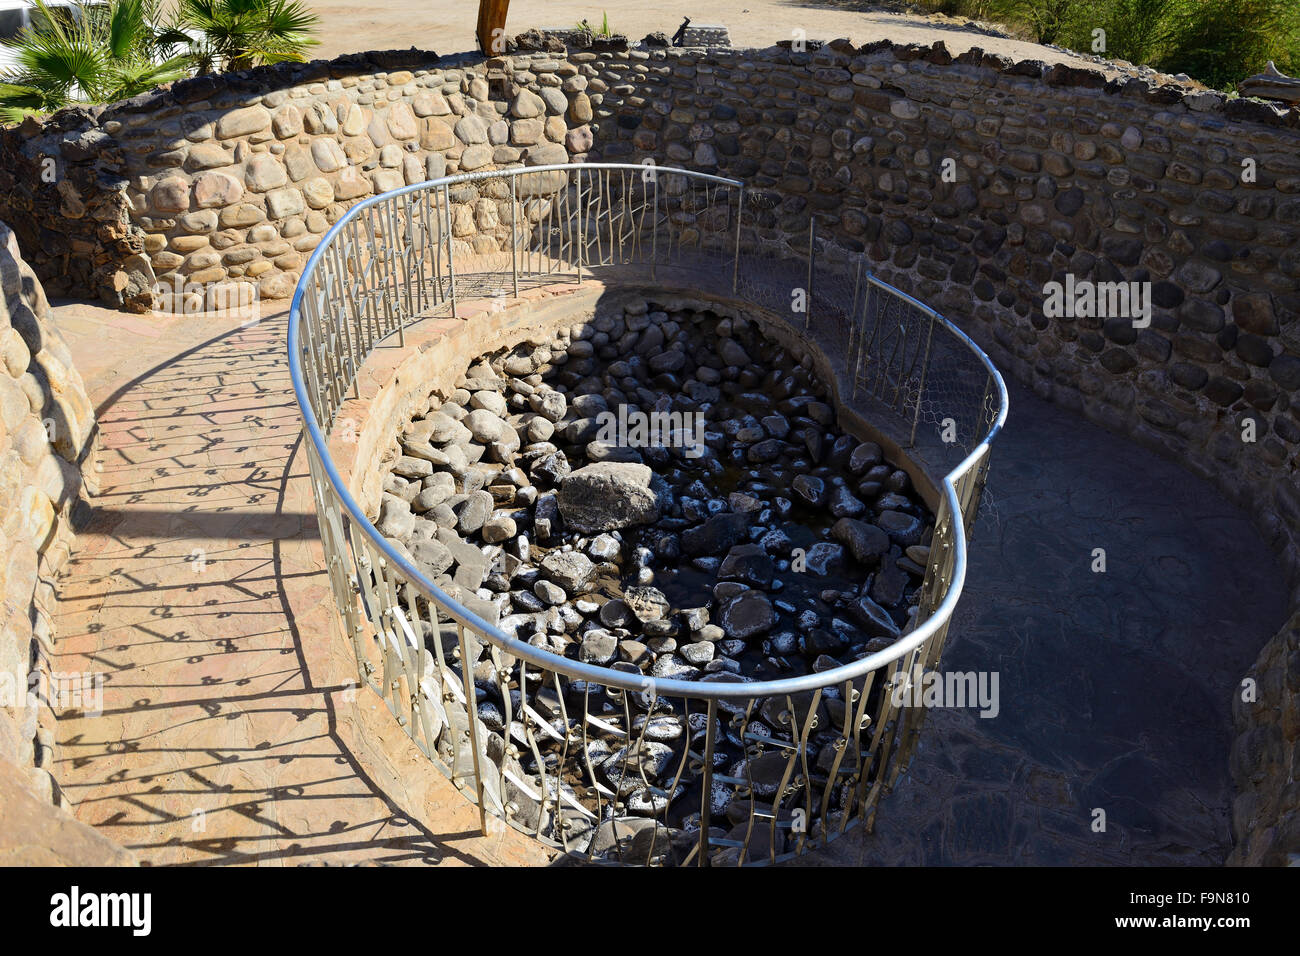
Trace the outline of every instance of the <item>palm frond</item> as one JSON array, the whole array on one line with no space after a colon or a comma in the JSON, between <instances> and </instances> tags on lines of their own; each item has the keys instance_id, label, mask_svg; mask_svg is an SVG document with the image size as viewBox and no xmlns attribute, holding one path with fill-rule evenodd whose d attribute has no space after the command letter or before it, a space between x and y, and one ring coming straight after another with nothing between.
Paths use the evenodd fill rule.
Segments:
<instances>
[{"instance_id":1,"label":"palm frond","mask_svg":"<svg viewBox=\"0 0 1300 956\"><path fill-rule=\"evenodd\" d=\"M27 115L42 114L51 112L67 104L66 93L52 89L24 83L20 78L0 82L0 116L4 117L3 122L19 122Z\"/></svg>"},{"instance_id":2,"label":"palm frond","mask_svg":"<svg viewBox=\"0 0 1300 956\"><path fill-rule=\"evenodd\" d=\"M103 47L95 43L91 36L48 33L30 34L25 43L16 49L16 70L28 76L45 76L56 82L67 84L77 83L85 88L97 85L97 76L103 72L107 61Z\"/></svg>"},{"instance_id":3,"label":"palm frond","mask_svg":"<svg viewBox=\"0 0 1300 956\"><path fill-rule=\"evenodd\" d=\"M14 51L15 68L0 78L0 119L56 110L75 101L107 102L128 97L190 74L306 59L306 51L320 42L312 35L321 21L301 0L178 0L165 23L160 18L161 0L114 0L82 6L77 17L60 16L48 8L45 0L32 0L41 12L38 29L26 31L13 41L0 41Z\"/></svg>"},{"instance_id":4,"label":"palm frond","mask_svg":"<svg viewBox=\"0 0 1300 956\"><path fill-rule=\"evenodd\" d=\"M111 59L123 60L143 51L148 44L146 36L149 28L145 18L142 0L115 0L108 12L108 20L105 30L106 46Z\"/></svg>"},{"instance_id":5,"label":"palm frond","mask_svg":"<svg viewBox=\"0 0 1300 956\"><path fill-rule=\"evenodd\" d=\"M106 72L106 79L115 92L116 98L128 98L148 91L158 86L178 80L188 75L191 67L190 58L182 56L172 58L161 63L156 63L146 60L123 61L111 64Z\"/></svg>"}]
</instances>

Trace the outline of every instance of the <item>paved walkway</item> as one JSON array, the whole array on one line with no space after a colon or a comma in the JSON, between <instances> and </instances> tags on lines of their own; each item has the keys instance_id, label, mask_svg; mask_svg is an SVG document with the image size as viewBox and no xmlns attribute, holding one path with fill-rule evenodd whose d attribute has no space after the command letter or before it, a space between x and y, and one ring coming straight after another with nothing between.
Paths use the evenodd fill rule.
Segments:
<instances>
[{"instance_id":1,"label":"paved walkway","mask_svg":"<svg viewBox=\"0 0 1300 956\"><path fill-rule=\"evenodd\" d=\"M244 329L230 319L129 316L87 306L63 306L55 314L97 405L105 452L102 491L62 586L58 666L65 671L105 672L103 717L67 717L60 722L58 776L80 816L152 864L295 864L305 862L523 862L544 866L548 858L539 845L500 825L481 838L476 812L410 743L372 692L347 689L356 674L331 623L298 427L287 371L283 312Z\"/></svg>"},{"instance_id":2,"label":"paved walkway","mask_svg":"<svg viewBox=\"0 0 1300 956\"><path fill-rule=\"evenodd\" d=\"M1008 425L994 446L988 504L976 527L967 584L943 659L944 671L998 671L1001 711L986 719L973 710L931 710L912 767L882 804L875 834L842 840L811 858L813 863L935 865L1221 865L1231 848L1229 753L1232 735L1230 701L1238 683L1285 617L1285 594L1277 563L1243 513L1191 474L1013 385ZM1106 573L1091 571L1095 547L1106 550Z\"/></svg>"},{"instance_id":3,"label":"paved walkway","mask_svg":"<svg viewBox=\"0 0 1300 956\"><path fill-rule=\"evenodd\" d=\"M374 695L345 690L355 672L333 627L286 369L282 313L248 329L203 318L132 317L84 306L63 306L56 314L99 409L105 448L104 489L63 586L60 668L107 672L103 717L66 717L61 723L59 776L83 818L154 864L346 862L548 862L538 845L500 826L483 839L475 812L406 739ZM944 662L949 670L998 670L1001 710L996 720L966 710L933 711L912 769L882 806L875 835L842 839L809 862L949 864L1221 863L1229 846L1229 693L1282 618L1283 597L1274 561L1242 515L1188 473L1014 388L1011 418L994 451L990 508L977 530L968 587ZM1089 571L1096 547L1107 549L1107 573ZM1106 831L1093 832L1096 808L1105 811Z\"/></svg>"}]
</instances>

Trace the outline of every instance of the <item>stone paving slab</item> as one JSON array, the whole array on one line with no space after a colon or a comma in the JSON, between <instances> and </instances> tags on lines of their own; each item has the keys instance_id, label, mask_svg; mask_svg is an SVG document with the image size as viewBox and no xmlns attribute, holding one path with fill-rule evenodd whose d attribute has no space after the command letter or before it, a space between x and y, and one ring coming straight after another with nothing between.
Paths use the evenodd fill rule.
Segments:
<instances>
[{"instance_id":1,"label":"stone paving slab","mask_svg":"<svg viewBox=\"0 0 1300 956\"><path fill-rule=\"evenodd\" d=\"M63 305L55 313L98 408L104 448L101 494L62 584L57 665L63 670L104 673L103 716L65 713L60 721L57 774L81 818L152 865L348 863L547 864L551 856L539 844L489 818L489 836L481 836L479 814L412 744L374 693L351 689L357 675L331 609L287 367L284 312L245 327L230 318L125 315L85 305Z\"/></svg>"},{"instance_id":2,"label":"stone paving slab","mask_svg":"<svg viewBox=\"0 0 1300 956\"><path fill-rule=\"evenodd\" d=\"M999 672L1000 711L985 719L974 709L930 709L911 768L882 802L873 835L851 835L799 862L811 865L1222 865L1230 849L1232 696L1261 649L1285 618L1285 584L1276 560L1246 516L1210 485L1180 468L1012 384L1007 426L994 445L986 502L973 536L966 589L955 614L941 670ZM1092 572L1094 548L1106 549L1106 573ZM1105 831L1093 830L1098 808L1105 811Z\"/></svg>"}]
</instances>

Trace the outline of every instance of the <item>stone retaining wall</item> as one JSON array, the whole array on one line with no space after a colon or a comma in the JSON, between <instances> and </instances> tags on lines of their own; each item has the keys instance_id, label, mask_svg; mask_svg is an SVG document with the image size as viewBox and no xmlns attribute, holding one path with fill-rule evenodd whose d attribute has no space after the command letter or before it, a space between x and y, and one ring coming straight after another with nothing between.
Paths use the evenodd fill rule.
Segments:
<instances>
[{"instance_id":1,"label":"stone retaining wall","mask_svg":"<svg viewBox=\"0 0 1300 956\"><path fill-rule=\"evenodd\" d=\"M0 857L6 864L76 862L99 865L130 860L130 856L68 816L69 803L51 772L55 764L55 707L95 706L96 676L65 675L57 665L52 613L57 599L57 577L72 549L74 512L96 485L96 427L94 411L67 347L54 325L41 284L21 258L15 233L0 222L0 419L0 578L4 602L0 623L0 778L4 778L0 835Z\"/></svg>"},{"instance_id":2,"label":"stone retaining wall","mask_svg":"<svg viewBox=\"0 0 1300 956\"><path fill-rule=\"evenodd\" d=\"M574 64L545 54L487 61L474 57L448 58L412 51L266 68L232 76L202 77L176 84L171 89L94 111L64 111L47 128L26 124L0 141L0 156L16 156L15 193L8 208L36 212L25 243L63 292L93 295L130 309L213 307L232 294L225 282L255 283L260 298L289 298L311 250L350 204L365 197L449 173L477 171L512 164L534 166L579 161L592 139L582 126L591 115L586 78ZM489 252L498 248L503 228L497 198L462 189L453 199L452 232L464 251ZM129 237L115 218L112 243L86 235L83 208L127 213ZM83 250L107 263L87 277L85 267L67 273L68 260ZM85 156L93 157L102 191L86 184ZM38 173L53 156L59 179L43 184ZM149 294L158 282L172 295L197 300L178 302ZM55 219L54 231L40 224Z\"/></svg>"},{"instance_id":3,"label":"stone retaining wall","mask_svg":"<svg viewBox=\"0 0 1300 956\"><path fill-rule=\"evenodd\" d=\"M1001 367L1045 395L1182 462L1250 510L1294 581L1300 580L1300 497L1295 480L1300 424L1300 111L1037 62L1013 62L974 50L954 58L943 48L833 42L815 50L594 50L443 61L418 53L376 55L187 81L162 94L6 135L30 166L53 149L70 162L93 164L105 191L69 199L66 186L17 184L41 228L32 245L38 268L57 274L77 229L60 218L82 206L105 226L95 229L98 293L142 308L141 287L176 276L198 283L250 282L267 298L290 294L306 254L347 205L366 195L432 175L522 162L647 160L720 173L746 181L749 211L766 232L803 249L810 215L823 239L867 255L882 276L944 312L988 348ZM1240 794L1235 809L1238 862L1279 862L1300 849L1300 693L1299 619L1272 640L1256 664L1258 699L1237 703L1240 734L1231 759ZM1122 317L1047 317L1044 286L1068 275L1085 282L1150 282L1152 310L1149 328ZM500 207L469 189L457 198L453 233L476 252L500 243Z\"/></svg>"}]
</instances>

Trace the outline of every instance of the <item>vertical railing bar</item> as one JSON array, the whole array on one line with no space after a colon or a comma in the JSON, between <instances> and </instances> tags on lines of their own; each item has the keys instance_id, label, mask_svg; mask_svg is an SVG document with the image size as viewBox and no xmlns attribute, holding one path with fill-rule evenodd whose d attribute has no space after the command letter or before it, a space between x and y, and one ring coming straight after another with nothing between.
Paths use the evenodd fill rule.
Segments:
<instances>
[{"instance_id":1,"label":"vertical railing bar","mask_svg":"<svg viewBox=\"0 0 1300 956\"><path fill-rule=\"evenodd\" d=\"M701 800L701 816L699 846L699 866L706 867L710 865L709 854L709 831L711 824L712 781L715 727L717 722L717 699L710 697L707 702L705 750L703 758Z\"/></svg>"},{"instance_id":2,"label":"vertical railing bar","mask_svg":"<svg viewBox=\"0 0 1300 956\"><path fill-rule=\"evenodd\" d=\"M733 274L732 291L733 295L737 294L738 288L739 265L740 259L741 229L744 197L744 187L742 183L737 192L736 217L733 259Z\"/></svg>"},{"instance_id":3,"label":"vertical railing bar","mask_svg":"<svg viewBox=\"0 0 1300 956\"><path fill-rule=\"evenodd\" d=\"M909 443L909 447L915 447L917 430L925 391L935 321L935 317L932 313L929 318L929 325L927 334L924 354L921 365L921 375L918 390Z\"/></svg>"},{"instance_id":4,"label":"vertical railing bar","mask_svg":"<svg viewBox=\"0 0 1300 956\"><path fill-rule=\"evenodd\" d=\"M445 228L447 244L449 287L451 303L451 318L457 318L457 299L452 230L449 191L449 185L445 183L442 188L443 197Z\"/></svg>"},{"instance_id":5,"label":"vertical railing bar","mask_svg":"<svg viewBox=\"0 0 1300 956\"><path fill-rule=\"evenodd\" d=\"M518 247L516 216L517 198L517 175L510 175L511 239L511 261L513 294L516 300L519 296L519 280Z\"/></svg>"},{"instance_id":6,"label":"vertical railing bar","mask_svg":"<svg viewBox=\"0 0 1300 956\"><path fill-rule=\"evenodd\" d=\"M351 303L351 318L346 308L340 309L338 325L342 332L348 364L345 373L349 379L344 385L352 388L352 398L359 398L356 376L359 366L356 361L357 348L352 339L352 323L358 321L359 308L354 295L350 295L346 289L341 289L344 305ZM331 249L331 254L339 274L336 280L341 286L347 286L347 273L343 249L336 242Z\"/></svg>"},{"instance_id":7,"label":"vertical railing bar","mask_svg":"<svg viewBox=\"0 0 1300 956\"><path fill-rule=\"evenodd\" d=\"M604 814L602 808L602 796L596 772L592 762L588 729L590 713L590 702L591 686L590 682L584 682L583 691L582 718L580 722L583 744L583 754L589 775L596 804L596 815L598 819L604 819ZM593 859L594 849L594 839L588 847L588 860Z\"/></svg>"},{"instance_id":8,"label":"vertical railing bar","mask_svg":"<svg viewBox=\"0 0 1300 956\"><path fill-rule=\"evenodd\" d=\"M494 674L493 679L502 699L503 727L503 751L497 773L498 797L503 811L508 821L509 815L506 785L507 783L506 773L509 763L510 752L514 747L511 735L514 718L514 710L510 692L507 669L502 665L500 648L489 643L489 659L493 666ZM526 708L526 675L522 661L520 667L520 701L519 716L524 726L526 735L531 745L531 732L528 728L528 718ZM545 792L545 779L543 770L543 796Z\"/></svg>"},{"instance_id":9,"label":"vertical railing bar","mask_svg":"<svg viewBox=\"0 0 1300 956\"><path fill-rule=\"evenodd\" d=\"M345 249L351 261L352 282L357 355L354 355L353 372L359 371L364 354L369 351L369 341L364 341L366 326L365 318L369 306L365 288L364 275L367 270L363 269L360 257L358 235L361 215L350 220L343 231L347 238Z\"/></svg>"},{"instance_id":10,"label":"vertical railing bar","mask_svg":"<svg viewBox=\"0 0 1300 956\"><path fill-rule=\"evenodd\" d=\"M352 220L363 237L359 239L356 248L359 263L363 252L367 254L364 270L363 298L367 323L366 354L372 349L378 339L381 326L379 313L381 301L379 292L383 279L383 257L377 255L375 238L374 207L366 207L362 215ZM358 367L365 361L362 355Z\"/></svg>"},{"instance_id":11,"label":"vertical railing bar","mask_svg":"<svg viewBox=\"0 0 1300 956\"><path fill-rule=\"evenodd\" d=\"M393 293L394 253L392 239L388 225L388 213L392 205L391 200L385 200L368 210L374 214L375 226L375 234L372 240L372 256L380 265L376 290L377 342L392 331L393 313L394 306Z\"/></svg>"},{"instance_id":12,"label":"vertical railing bar","mask_svg":"<svg viewBox=\"0 0 1300 956\"><path fill-rule=\"evenodd\" d=\"M854 744L857 748L856 773L858 784L853 790L852 794L846 794L846 799L857 805L856 809L860 811L862 797L865 791L865 779L869 764L870 748L863 743L864 719L869 722L871 718L867 713L869 698L878 670L873 670L866 674L854 714L852 727ZM845 832L850 815L851 804L846 806L841 818L840 833Z\"/></svg>"},{"instance_id":13,"label":"vertical railing bar","mask_svg":"<svg viewBox=\"0 0 1300 956\"><path fill-rule=\"evenodd\" d=\"M805 330L810 329L813 302L814 254L815 232L816 218L810 216L809 225L809 235L807 277L807 288L805 300Z\"/></svg>"},{"instance_id":14,"label":"vertical railing bar","mask_svg":"<svg viewBox=\"0 0 1300 956\"><path fill-rule=\"evenodd\" d=\"M605 233L609 225L608 202L608 170L598 170L594 177L596 182L596 199L591 226L593 234L593 249L590 253L584 248L583 259L589 266L603 264ZM591 209L590 202L587 209Z\"/></svg>"},{"instance_id":15,"label":"vertical railing bar","mask_svg":"<svg viewBox=\"0 0 1300 956\"><path fill-rule=\"evenodd\" d=\"M858 257L856 263L854 293L849 315L848 342L849 367L853 368L855 361L855 346L861 344L855 340L858 327L856 320L861 284L863 264L863 257Z\"/></svg>"},{"instance_id":16,"label":"vertical railing bar","mask_svg":"<svg viewBox=\"0 0 1300 956\"><path fill-rule=\"evenodd\" d=\"M578 208L574 214L577 222L577 247L576 251L577 279L578 285L582 283L582 274L585 256L586 242L586 234L585 212L590 205L590 201L582 202L581 183L585 171L580 168L578 173L579 191L577 197ZM597 171L596 176L598 182L599 175Z\"/></svg>"},{"instance_id":17,"label":"vertical railing bar","mask_svg":"<svg viewBox=\"0 0 1300 956\"><path fill-rule=\"evenodd\" d=\"M560 719L564 727L564 744L560 758L560 767L568 764L569 746L572 740L572 732L559 672L551 671L552 681L554 686L560 713ZM562 849L567 853L569 840L567 823L562 806L562 800L559 800L559 793L557 789L557 806L555 827L559 834ZM558 785L562 785L562 780Z\"/></svg>"},{"instance_id":18,"label":"vertical railing bar","mask_svg":"<svg viewBox=\"0 0 1300 956\"><path fill-rule=\"evenodd\" d=\"M429 308L427 293L428 287L426 272L428 267L426 239L428 189L421 189L418 194L413 194L408 225L412 246L412 265L413 275L412 282L414 286L412 316L420 314Z\"/></svg>"},{"instance_id":19,"label":"vertical railing bar","mask_svg":"<svg viewBox=\"0 0 1300 956\"><path fill-rule=\"evenodd\" d=\"M652 170L651 175L654 188L653 195L651 221L652 227L651 276L652 280L657 279L658 253L659 194L659 181L657 172Z\"/></svg>"},{"instance_id":20,"label":"vertical railing bar","mask_svg":"<svg viewBox=\"0 0 1300 956\"><path fill-rule=\"evenodd\" d=\"M870 281L871 273L867 271L868 283L863 304L861 323L862 327L858 337L858 352L853 379L853 386L852 399L856 400L859 384L864 376L862 366L867 354L867 344L866 340L868 317L869 317L873 286Z\"/></svg>"},{"instance_id":21,"label":"vertical railing bar","mask_svg":"<svg viewBox=\"0 0 1300 956\"><path fill-rule=\"evenodd\" d=\"M481 831L484 836L488 835L486 819L486 804L483 781L480 766L481 745L478 739L478 717L473 679L473 667L469 657L467 640L464 626L457 621L457 632L461 653L461 681L465 699L466 715L472 752L472 763L475 780L476 800L479 810Z\"/></svg>"},{"instance_id":22,"label":"vertical railing bar","mask_svg":"<svg viewBox=\"0 0 1300 956\"><path fill-rule=\"evenodd\" d=\"M399 347L405 347L405 334L406 318L413 314L410 297L410 283L402 278L409 275L410 265L411 245L409 241L403 243L399 240L394 251L398 260L405 268L393 268L391 274L395 300L398 306L404 298L407 306L404 315L400 310L396 316ZM404 205L410 202L410 197L405 195L398 200L390 200L387 202L389 217L390 238L395 238L403 234L399 226L397 204L400 200Z\"/></svg>"}]
</instances>

